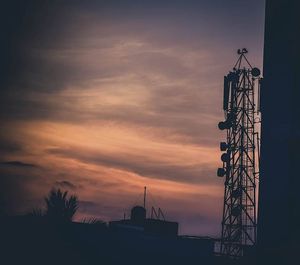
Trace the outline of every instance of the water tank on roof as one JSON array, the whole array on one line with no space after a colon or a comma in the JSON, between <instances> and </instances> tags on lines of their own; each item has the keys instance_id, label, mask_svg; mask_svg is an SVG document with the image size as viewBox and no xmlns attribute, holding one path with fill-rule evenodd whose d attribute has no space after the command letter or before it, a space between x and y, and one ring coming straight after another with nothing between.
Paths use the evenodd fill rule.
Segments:
<instances>
[{"instance_id":1,"label":"water tank on roof","mask_svg":"<svg viewBox=\"0 0 300 265\"><path fill-rule=\"evenodd\" d=\"M136 206L131 209L131 221L135 223L143 223L145 221L146 217L146 209L144 207L140 206Z\"/></svg>"}]
</instances>

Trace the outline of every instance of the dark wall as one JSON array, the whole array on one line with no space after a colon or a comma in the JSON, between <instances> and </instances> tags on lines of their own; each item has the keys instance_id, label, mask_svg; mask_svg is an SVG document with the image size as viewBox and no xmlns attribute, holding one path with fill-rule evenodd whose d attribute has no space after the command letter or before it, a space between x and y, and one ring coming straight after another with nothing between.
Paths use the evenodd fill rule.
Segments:
<instances>
[{"instance_id":1,"label":"dark wall","mask_svg":"<svg viewBox=\"0 0 300 265\"><path fill-rule=\"evenodd\" d=\"M266 0L266 9L265 32L263 83L261 91L262 121L261 164L260 171L258 241L261 247L268 248L284 247L289 244L293 244L295 238L299 237L300 211L300 117L300 89L299 85L300 71L299 63L300 35L300 15L296 0Z\"/></svg>"}]
</instances>

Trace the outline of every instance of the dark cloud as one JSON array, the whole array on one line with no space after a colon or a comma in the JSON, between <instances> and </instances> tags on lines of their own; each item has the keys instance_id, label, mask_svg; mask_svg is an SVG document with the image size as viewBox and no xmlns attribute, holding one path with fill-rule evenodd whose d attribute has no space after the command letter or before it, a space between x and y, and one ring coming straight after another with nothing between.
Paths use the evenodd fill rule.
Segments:
<instances>
[{"instance_id":1,"label":"dark cloud","mask_svg":"<svg viewBox=\"0 0 300 265\"><path fill-rule=\"evenodd\" d=\"M3 161L5 162L0 162L0 165L6 166L19 167L24 168L28 168L28 167L30 168L37 167L37 165L23 162L21 161Z\"/></svg>"},{"instance_id":2,"label":"dark cloud","mask_svg":"<svg viewBox=\"0 0 300 265\"><path fill-rule=\"evenodd\" d=\"M136 155L129 155L109 154L98 152L92 154L83 150L79 151L57 148L53 148L48 150L49 153L69 158L76 159L82 162L105 166L109 168L121 169L129 172L133 172L142 176L151 178L162 179L185 183L216 183L219 181L215 177L215 167L203 164L188 165L172 164L163 161L164 157L151 157L142 154Z\"/></svg>"},{"instance_id":3,"label":"dark cloud","mask_svg":"<svg viewBox=\"0 0 300 265\"><path fill-rule=\"evenodd\" d=\"M9 137L7 135L0 138L0 152L1 154L5 154L9 153L10 154L22 151L23 150L22 145L17 142L14 140L4 139Z\"/></svg>"}]
</instances>

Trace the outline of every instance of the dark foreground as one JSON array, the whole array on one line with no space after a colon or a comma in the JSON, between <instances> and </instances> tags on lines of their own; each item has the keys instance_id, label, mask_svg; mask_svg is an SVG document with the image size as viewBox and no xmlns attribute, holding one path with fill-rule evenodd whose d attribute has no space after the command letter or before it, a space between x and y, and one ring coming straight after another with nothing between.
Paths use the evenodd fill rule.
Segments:
<instances>
[{"instance_id":1,"label":"dark foreground","mask_svg":"<svg viewBox=\"0 0 300 265\"><path fill-rule=\"evenodd\" d=\"M74 265L101 264L128 264L132 265L151 264L186 264L191 265L196 264L213 265L225 264L232 265L239 264L243 265L254 264L299 264L299 246L289 247L282 246L278 249L268 250L267 253L260 257L253 256L243 260L234 260L213 255L209 241L199 240L195 242L191 239L180 237L176 239L168 237L159 237L151 235L145 235L141 236L138 232L123 232L110 229L104 224L90 224L78 223L56 224L50 223L45 220L34 219L26 217L16 218L1 218L1 247L0 264L42 264L49 265L70 264Z\"/></svg>"},{"instance_id":2,"label":"dark foreground","mask_svg":"<svg viewBox=\"0 0 300 265\"><path fill-rule=\"evenodd\" d=\"M210 240L199 240L191 238L160 236L148 234L143 234L138 231L119 230L111 229L105 224L95 224L75 223L55 224L44 219L25 217L12 217L2 219L1 224L1 259L0 264L69 264L132 264L212 264L213 254L213 242Z\"/></svg>"}]
</instances>

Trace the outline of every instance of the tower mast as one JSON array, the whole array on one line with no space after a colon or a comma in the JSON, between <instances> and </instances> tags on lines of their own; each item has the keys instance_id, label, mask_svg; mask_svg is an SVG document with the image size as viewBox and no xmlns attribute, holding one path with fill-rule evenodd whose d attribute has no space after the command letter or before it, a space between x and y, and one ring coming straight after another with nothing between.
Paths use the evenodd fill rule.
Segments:
<instances>
[{"instance_id":1,"label":"tower mast","mask_svg":"<svg viewBox=\"0 0 300 265\"><path fill-rule=\"evenodd\" d=\"M224 77L224 89L223 108L225 115L225 121L221 121L218 125L220 130L226 130L227 134L227 142L220 142L220 150L224 152L221 157L224 166L218 169L217 174L220 177L225 177L225 184L223 211L222 225L221 246L220 250L221 254L233 257L239 257L244 255L245 248L256 244L257 213L256 204L256 191L258 172L259 155L257 151L259 146L258 139L258 123L260 122L259 111L259 106L254 102L259 100L258 93L259 95L260 72L258 68L253 68L247 59L245 55L248 51L244 48L238 50L239 57L233 69L228 75Z\"/></svg>"}]
</instances>

